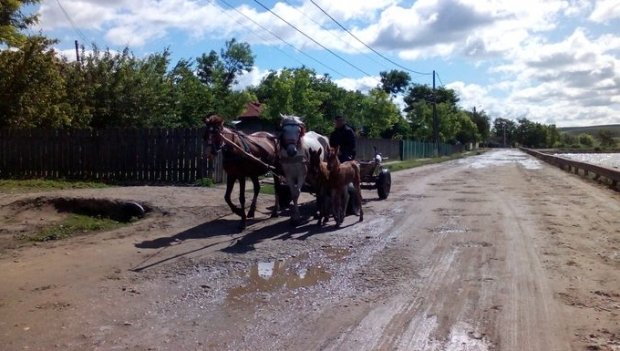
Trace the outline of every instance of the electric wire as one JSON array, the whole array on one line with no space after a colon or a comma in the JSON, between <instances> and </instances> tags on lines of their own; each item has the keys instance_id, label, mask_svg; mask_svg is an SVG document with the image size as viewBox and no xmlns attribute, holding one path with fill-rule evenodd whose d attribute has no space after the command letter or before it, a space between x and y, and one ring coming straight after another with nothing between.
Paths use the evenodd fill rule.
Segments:
<instances>
[{"instance_id":1,"label":"electric wire","mask_svg":"<svg viewBox=\"0 0 620 351\"><path fill-rule=\"evenodd\" d=\"M56 1L58 5L65 17L69 22L71 26L78 35L83 41L84 43L88 43L89 41L84 34L77 26L62 4L61 4L60 0L56 0Z\"/></svg>"},{"instance_id":2,"label":"electric wire","mask_svg":"<svg viewBox=\"0 0 620 351\"><path fill-rule=\"evenodd\" d=\"M302 61L291 55L285 51L276 46L274 48L280 52L284 55L300 64L301 65L305 65ZM252 31L252 33L251 34L257 37L261 40L266 42L269 40L264 36L260 35L258 31ZM245 23L241 21L241 18L237 18L236 17L235 22L241 26L245 26L246 24ZM228 15L221 7L217 6L218 10L224 15ZM237 11L237 13L242 15L244 14ZM235 10L237 9L233 8L231 9ZM224 2L224 0L220 1Z\"/></svg>"},{"instance_id":3,"label":"electric wire","mask_svg":"<svg viewBox=\"0 0 620 351\"><path fill-rule=\"evenodd\" d=\"M303 50L299 49L292 44L291 44L275 33L267 28L263 26L233 6L225 0L219 0L227 6L243 16L256 25L260 28L264 30L285 44L293 48L297 52L325 68L335 73L340 77L345 78L346 76L342 73L335 69L323 63L317 59L304 52Z\"/></svg>"},{"instance_id":4,"label":"electric wire","mask_svg":"<svg viewBox=\"0 0 620 351\"><path fill-rule=\"evenodd\" d=\"M335 39L343 43L355 51L355 47L349 42L344 40L342 36L338 36L314 19L294 6L287 0L281 0L285 3L298 13L305 17L318 26ZM358 52L362 53L369 59L375 63L380 65L386 68L390 68L382 62L378 61L372 56L366 53L359 51Z\"/></svg>"},{"instance_id":5,"label":"electric wire","mask_svg":"<svg viewBox=\"0 0 620 351\"><path fill-rule=\"evenodd\" d=\"M254 0L256 3L288 25L307 38L328 52L342 61L356 70L368 76L373 77L371 74L363 70L350 62L330 49L326 47L322 44L313 38L279 15L264 5L264 4L257 0Z\"/></svg>"},{"instance_id":6,"label":"electric wire","mask_svg":"<svg viewBox=\"0 0 620 351\"><path fill-rule=\"evenodd\" d=\"M422 72L413 70L406 67L394 61L387 57L368 45L352 33L345 27L341 24L321 7L313 0L309 0L313 4L328 17L342 29L359 42L367 48L384 59L400 68L412 73L422 75L432 75L432 73Z\"/></svg>"}]
</instances>

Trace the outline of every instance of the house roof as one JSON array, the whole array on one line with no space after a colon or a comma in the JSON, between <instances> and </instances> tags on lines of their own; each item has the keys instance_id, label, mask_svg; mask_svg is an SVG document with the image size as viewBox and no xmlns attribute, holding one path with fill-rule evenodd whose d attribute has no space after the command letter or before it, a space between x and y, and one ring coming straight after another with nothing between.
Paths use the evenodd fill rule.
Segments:
<instances>
[{"instance_id":1,"label":"house roof","mask_svg":"<svg viewBox=\"0 0 620 351\"><path fill-rule=\"evenodd\" d=\"M258 102L251 102L246 104L244 112L242 114L238 116L239 119L243 119L260 118L260 114L262 110L262 105Z\"/></svg>"}]
</instances>

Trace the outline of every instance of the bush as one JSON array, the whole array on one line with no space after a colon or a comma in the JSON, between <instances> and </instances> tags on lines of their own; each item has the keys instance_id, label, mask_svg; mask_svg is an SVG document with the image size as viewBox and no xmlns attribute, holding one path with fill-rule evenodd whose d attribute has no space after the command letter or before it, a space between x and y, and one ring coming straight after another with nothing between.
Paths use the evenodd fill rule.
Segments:
<instances>
[{"instance_id":1,"label":"bush","mask_svg":"<svg viewBox=\"0 0 620 351\"><path fill-rule=\"evenodd\" d=\"M215 185L215 183L212 178L206 177L205 178L201 178L197 180L195 184L196 186L205 187L211 187Z\"/></svg>"},{"instance_id":2,"label":"bush","mask_svg":"<svg viewBox=\"0 0 620 351\"><path fill-rule=\"evenodd\" d=\"M578 136L579 144L580 144L587 147L592 147L594 144L594 139L591 135L587 134L582 134Z\"/></svg>"}]
</instances>

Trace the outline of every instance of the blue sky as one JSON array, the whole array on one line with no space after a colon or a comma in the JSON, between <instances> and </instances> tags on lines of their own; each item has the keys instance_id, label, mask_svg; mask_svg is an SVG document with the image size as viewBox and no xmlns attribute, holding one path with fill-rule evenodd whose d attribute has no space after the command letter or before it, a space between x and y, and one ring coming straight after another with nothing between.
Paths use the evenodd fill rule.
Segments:
<instances>
[{"instance_id":1,"label":"blue sky","mask_svg":"<svg viewBox=\"0 0 620 351\"><path fill-rule=\"evenodd\" d=\"M426 73L436 70L441 78L436 82L458 91L463 108L485 109L492 117L517 118L524 117L544 123L554 123L560 127L620 123L620 0L581 1L479 0L424 0L414 1L380 0L331 1L327 0L245 0L43 0L33 11L40 12L40 22L35 29L60 40L56 49L73 58L73 41L94 42L100 47L120 50L127 45L138 56L170 48L175 59L196 57L213 49L219 51L230 38L248 42L256 56L255 69L240 80L240 86L257 84L269 70L306 65L321 73L327 73L340 85L348 89L367 90L377 85L380 71L399 68L371 51L344 31L323 12L328 14L365 43L391 60L411 70ZM259 2L324 46L318 45L265 9ZM432 84L432 76L411 73L414 83ZM325 47L345 59L352 66L329 53ZM284 43L269 32L274 33L289 44Z\"/></svg>"}]
</instances>

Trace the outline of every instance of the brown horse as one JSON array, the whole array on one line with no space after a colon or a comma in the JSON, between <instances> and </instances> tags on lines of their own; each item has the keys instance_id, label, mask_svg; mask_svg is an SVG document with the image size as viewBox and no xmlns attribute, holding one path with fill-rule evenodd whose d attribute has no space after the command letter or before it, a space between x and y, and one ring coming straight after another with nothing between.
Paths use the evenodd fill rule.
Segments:
<instances>
[{"instance_id":1,"label":"brown horse","mask_svg":"<svg viewBox=\"0 0 620 351\"><path fill-rule=\"evenodd\" d=\"M246 218L254 218L257 198L260 190L259 176L263 175L277 166L277 138L266 132L258 132L248 135L242 132L225 127L223 118L216 115L210 115L205 120L206 129L203 137L204 151L210 160L221 150L223 154L223 167L227 175L227 185L225 195L225 200L233 212L241 217L240 228L244 229L246 225ZM245 212L245 182L247 176L252 180L254 187L254 194L247 216ZM239 180L240 189L239 198L240 208L231 202L231 194L236 180ZM275 206L271 216L277 216L279 209L278 196L276 192ZM275 189L279 188L279 177L274 173Z\"/></svg>"},{"instance_id":2,"label":"brown horse","mask_svg":"<svg viewBox=\"0 0 620 351\"><path fill-rule=\"evenodd\" d=\"M322 151L320 147L319 150L315 152L313 149L309 149L310 157L308 168L307 179L311 179L314 184L317 197L318 221L319 225L326 223L328 221L330 212L330 196L329 173L327 166L327 162L322 161Z\"/></svg>"},{"instance_id":3,"label":"brown horse","mask_svg":"<svg viewBox=\"0 0 620 351\"><path fill-rule=\"evenodd\" d=\"M358 161L348 161L341 163L338 158L339 147L331 148L327 156L327 165L329 172L329 182L331 190L331 194L332 210L337 226L341 225L345 217L349 194L348 193L348 184L353 183L355 189L358 205L359 203L359 221L363 221L363 215L361 191L360 167Z\"/></svg>"}]
</instances>

